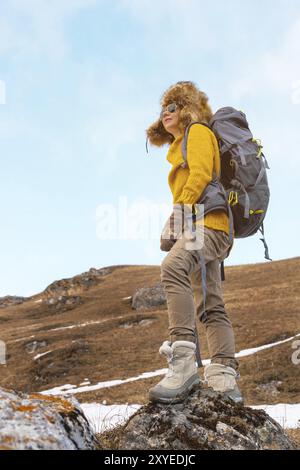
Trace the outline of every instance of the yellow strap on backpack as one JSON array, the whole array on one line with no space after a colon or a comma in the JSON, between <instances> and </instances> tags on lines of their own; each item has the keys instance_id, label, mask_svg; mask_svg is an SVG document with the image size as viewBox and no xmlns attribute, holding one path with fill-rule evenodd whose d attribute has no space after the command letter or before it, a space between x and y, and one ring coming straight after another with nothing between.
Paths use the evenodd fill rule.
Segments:
<instances>
[{"instance_id":1,"label":"yellow strap on backpack","mask_svg":"<svg viewBox=\"0 0 300 470\"><path fill-rule=\"evenodd\" d=\"M250 209L250 215L257 214L265 213L264 212L264 210L258 210L254 211L253 209Z\"/></svg>"},{"instance_id":2,"label":"yellow strap on backpack","mask_svg":"<svg viewBox=\"0 0 300 470\"><path fill-rule=\"evenodd\" d=\"M230 191L228 198L228 200L229 204L233 206L237 204L238 202L238 193L235 191Z\"/></svg>"},{"instance_id":3,"label":"yellow strap on backpack","mask_svg":"<svg viewBox=\"0 0 300 470\"><path fill-rule=\"evenodd\" d=\"M257 155L256 154L256 158L260 158L262 154L262 150L263 146L261 143L261 140L259 139L254 139L253 137L252 141L257 143L258 147L259 147L259 151Z\"/></svg>"}]
</instances>

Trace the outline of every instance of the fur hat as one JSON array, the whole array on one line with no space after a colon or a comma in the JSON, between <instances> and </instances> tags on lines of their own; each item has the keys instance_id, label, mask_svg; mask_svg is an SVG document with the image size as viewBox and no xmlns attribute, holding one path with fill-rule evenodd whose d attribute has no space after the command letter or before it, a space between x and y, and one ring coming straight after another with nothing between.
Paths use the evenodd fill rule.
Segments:
<instances>
[{"instance_id":1,"label":"fur hat","mask_svg":"<svg viewBox=\"0 0 300 470\"><path fill-rule=\"evenodd\" d=\"M183 134L185 128L193 121L199 121L208 123L212 116L212 112L208 102L208 98L206 94L198 89L198 88L192 81L180 81L171 86L165 91L161 97L160 102L161 107L164 107L169 104L175 102L180 108L179 122L179 127ZM151 145L160 146L167 144L171 144L175 139L173 135L167 132L163 125L161 118L160 118L150 126L146 131L147 138Z\"/></svg>"}]
</instances>

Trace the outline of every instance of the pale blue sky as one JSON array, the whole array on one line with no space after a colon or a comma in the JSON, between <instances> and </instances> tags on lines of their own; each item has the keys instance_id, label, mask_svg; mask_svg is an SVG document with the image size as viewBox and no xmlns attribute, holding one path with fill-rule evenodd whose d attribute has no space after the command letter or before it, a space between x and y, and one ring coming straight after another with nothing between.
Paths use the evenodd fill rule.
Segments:
<instances>
[{"instance_id":1,"label":"pale blue sky","mask_svg":"<svg viewBox=\"0 0 300 470\"><path fill-rule=\"evenodd\" d=\"M2 88L0 112L1 164L0 208L1 213L0 276L0 295L30 295L41 291L54 280L73 276L90 268L119 264L160 264L165 254L159 250L159 231L153 239L100 239L96 213L102 204L111 204L115 210L125 197L133 217L135 204L163 204L171 211L172 200L167 180L170 168L166 158L167 148L145 150L145 129L158 117L160 96L168 86L180 80L192 80L208 94L213 110L229 105L245 111L255 137L261 138L270 167L269 176L271 199L265 225L271 258L280 259L299 256L299 153L300 143L299 122L300 100L300 0L217 0L211 3L199 0L4 0L0 4L0 77ZM246 240L237 240L227 264L264 262L263 247L258 234Z\"/></svg>"}]
</instances>

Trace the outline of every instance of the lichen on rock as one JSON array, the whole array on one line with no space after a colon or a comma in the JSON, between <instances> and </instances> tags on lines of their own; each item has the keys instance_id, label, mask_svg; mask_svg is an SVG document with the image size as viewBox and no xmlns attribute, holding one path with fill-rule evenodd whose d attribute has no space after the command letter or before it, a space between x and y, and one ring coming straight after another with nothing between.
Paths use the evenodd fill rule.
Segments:
<instances>
[{"instance_id":1,"label":"lichen on rock","mask_svg":"<svg viewBox=\"0 0 300 470\"><path fill-rule=\"evenodd\" d=\"M34 394L28 395L0 388L0 449L7 450L81 450L94 449L98 446L98 442L79 404L76 399L72 398L67 399L39 394Z\"/></svg>"},{"instance_id":2,"label":"lichen on rock","mask_svg":"<svg viewBox=\"0 0 300 470\"><path fill-rule=\"evenodd\" d=\"M223 396L208 388L195 386L189 396L181 403L167 405L150 403L139 409L129 420L120 433L118 443L118 449L161 449L184 450L261 450L266 449L291 450L296 448L286 435L281 426L263 411L236 404L229 398Z\"/></svg>"}]
</instances>

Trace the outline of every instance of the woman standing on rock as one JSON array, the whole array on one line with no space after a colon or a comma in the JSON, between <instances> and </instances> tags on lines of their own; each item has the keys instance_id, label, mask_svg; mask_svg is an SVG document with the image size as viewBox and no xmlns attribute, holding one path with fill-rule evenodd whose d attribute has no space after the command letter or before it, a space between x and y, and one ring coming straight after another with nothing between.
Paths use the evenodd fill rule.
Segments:
<instances>
[{"instance_id":1,"label":"woman standing on rock","mask_svg":"<svg viewBox=\"0 0 300 470\"><path fill-rule=\"evenodd\" d=\"M167 298L170 340L163 343L159 352L167 357L169 368L165 377L155 386L149 390L149 400L156 402L169 403L178 401L188 394L194 384L199 383L199 378L195 356L198 339L195 325L196 315L205 327L211 362L204 370L204 377L210 387L217 391L225 394L237 402L243 402L242 396L236 382L238 363L235 358L235 343L232 325L225 309L221 287L220 262L228 256L232 246L229 236L229 218L224 210L216 209L197 220L194 226L198 240L202 237L203 243L195 249L186 243L192 239L186 237L186 231L173 243L168 240L162 240L162 249L169 252L162 262L161 269L161 281ZM162 96L160 118L146 130L150 144L157 146L169 144L167 159L172 166L168 180L173 197L175 224L182 220L182 214L194 214L195 205L215 175L220 176L220 157L218 143L214 134L206 125L212 116L207 96L192 82L183 81L171 86ZM182 151L182 144L186 128L194 122L189 130L187 142L187 166L185 166ZM206 286L205 303L201 286L204 282ZM193 292L190 275L194 275L195 291Z\"/></svg>"}]
</instances>

